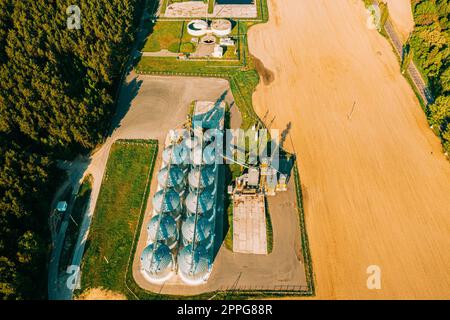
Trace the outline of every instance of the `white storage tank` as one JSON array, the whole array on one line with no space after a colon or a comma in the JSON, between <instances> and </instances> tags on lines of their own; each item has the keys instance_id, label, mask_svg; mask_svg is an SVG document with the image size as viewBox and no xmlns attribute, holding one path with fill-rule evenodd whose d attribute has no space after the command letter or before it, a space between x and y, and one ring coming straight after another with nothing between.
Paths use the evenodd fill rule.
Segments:
<instances>
[{"instance_id":1,"label":"white storage tank","mask_svg":"<svg viewBox=\"0 0 450 320\"><path fill-rule=\"evenodd\" d=\"M179 194L173 189L169 188L170 189L161 189L154 195L152 203L155 212L159 214L170 214L176 220L180 219L181 213L181 199Z\"/></svg>"},{"instance_id":2,"label":"white storage tank","mask_svg":"<svg viewBox=\"0 0 450 320\"><path fill-rule=\"evenodd\" d=\"M194 241L194 231L195 233L195 244L201 243L207 250L211 247L213 240L213 234L212 225L207 219L203 217L199 217L197 220L197 225L195 225L195 216L190 216L183 222L182 226L183 244L186 246Z\"/></svg>"},{"instance_id":3,"label":"white storage tank","mask_svg":"<svg viewBox=\"0 0 450 320\"><path fill-rule=\"evenodd\" d=\"M211 24L211 30L213 34L219 37L224 37L230 34L232 30L232 25L231 21L224 19L216 19L218 20L214 20Z\"/></svg>"},{"instance_id":4,"label":"white storage tank","mask_svg":"<svg viewBox=\"0 0 450 320\"><path fill-rule=\"evenodd\" d=\"M207 251L202 245L195 245L195 250L191 244L186 246L180 251L178 256L179 274L181 279L187 284L196 285L204 283L207 279L209 275L210 271L209 266L209 260L208 256Z\"/></svg>"},{"instance_id":5,"label":"white storage tank","mask_svg":"<svg viewBox=\"0 0 450 320\"><path fill-rule=\"evenodd\" d=\"M165 167L160 170L157 176L158 182L161 188L174 188L177 192L181 192L185 188L186 184L186 173L180 167L175 165L171 165L170 167Z\"/></svg>"},{"instance_id":6,"label":"white storage tank","mask_svg":"<svg viewBox=\"0 0 450 320\"><path fill-rule=\"evenodd\" d=\"M172 216L168 215L154 215L151 219L147 226L148 239L148 243L153 243L157 241L162 242L167 245L170 249L174 248L177 243L178 237L178 231L177 224L175 220Z\"/></svg>"},{"instance_id":7,"label":"white storage tank","mask_svg":"<svg viewBox=\"0 0 450 320\"><path fill-rule=\"evenodd\" d=\"M142 252L140 260L141 264L141 272L148 281L155 283L161 283L168 280L174 273L174 261L173 256L169 248L165 244L156 242L158 243L153 243L146 247Z\"/></svg>"},{"instance_id":8,"label":"white storage tank","mask_svg":"<svg viewBox=\"0 0 450 320\"><path fill-rule=\"evenodd\" d=\"M191 153L191 161L192 165L197 166L204 164L210 165L215 164L216 160L216 148L214 147L207 147L203 150L201 146L196 146Z\"/></svg>"},{"instance_id":9,"label":"white storage tank","mask_svg":"<svg viewBox=\"0 0 450 320\"><path fill-rule=\"evenodd\" d=\"M190 188L192 192L196 193L198 189L202 190L212 186L214 182L215 176L215 167L213 166L208 165L204 166L194 167L189 173L188 179Z\"/></svg>"},{"instance_id":10,"label":"white storage tank","mask_svg":"<svg viewBox=\"0 0 450 320\"><path fill-rule=\"evenodd\" d=\"M205 35L207 35L206 34L208 30L208 24L206 21L200 20L191 20L187 25L187 30L189 34L193 36L198 37Z\"/></svg>"},{"instance_id":11,"label":"white storage tank","mask_svg":"<svg viewBox=\"0 0 450 320\"><path fill-rule=\"evenodd\" d=\"M167 166L170 164L182 166L188 165L189 163L189 153L188 149L183 145L185 144L174 144L176 145L171 145L164 150L162 154L163 162L163 166Z\"/></svg>"},{"instance_id":12,"label":"white storage tank","mask_svg":"<svg viewBox=\"0 0 450 320\"><path fill-rule=\"evenodd\" d=\"M213 211L214 201L215 195L212 189L209 188L200 193L189 193L185 201L187 210L186 213L189 216L195 215L197 213L209 219L213 218Z\"/></svg>"}]
</instances>

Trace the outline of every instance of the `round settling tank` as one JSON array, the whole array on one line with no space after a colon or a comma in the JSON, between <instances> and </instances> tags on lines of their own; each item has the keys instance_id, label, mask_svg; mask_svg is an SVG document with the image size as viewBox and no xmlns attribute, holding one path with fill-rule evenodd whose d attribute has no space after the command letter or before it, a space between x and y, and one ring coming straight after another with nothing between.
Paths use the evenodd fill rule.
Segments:
<instances>
[{"instance_id":1,"label":"round settling tank","mask_svg":"<svg viewBox=\"0 0 450 320\"><path fill-rule=\"evenodd\" d=\"M230 34L232 30L232 25L231 21L224 19L216 19L218 20L214 20L211 24L211 30L213 34L219 37L224 37Z\"/></svg>"},{"instance_id":2,"label":"round settling tank","mask_svg":"<svg viewBox=\"0 0 450 320\"><path fill-rule=\"evenodd\" d=\"M193 36L198 37L205 35L207 35L206 34L208 30L208 24L206 21L200 20L193 20L188 23L187 28L188 33Z\"/></svg>"}]
</instances>

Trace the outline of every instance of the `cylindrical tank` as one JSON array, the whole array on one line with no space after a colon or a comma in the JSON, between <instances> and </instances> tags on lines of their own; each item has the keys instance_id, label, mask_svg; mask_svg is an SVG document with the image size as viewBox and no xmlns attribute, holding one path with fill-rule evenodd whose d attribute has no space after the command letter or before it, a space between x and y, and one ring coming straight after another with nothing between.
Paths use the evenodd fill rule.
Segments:
<instances>
[{"instance_id":1,"label":"cylindrical tank","mask_svg":"<svg viewBox=\"0 0 450 320\"><path fill-rule=\"evenodd\" d=\"M163 188L172 188L178 192L181 192L185 188L186 184L185 176L186 176L185 172L179 167L175 165L170 165L170 167L165 167L160 170L157 177L159 185Z\"/></svg>"},{"instance_id":2,"label":"cylindrical tank","mask_svg":"<svg viewBox=\"0 0 450 320\"><path fill-rule=\"evenodd\" d=\"M153 216L147 226L148 239L148 243L153 243L159 241L165 243L168 247L172 249L176 245L178 238L178 233L177 224L175 220L172 216L168 215L157 215Z\"/></svg>"},{"instance_id":3,"label":"cylindrical tank","mask_svg":"<svg viewBox=\"0 0 450 320\"><path fill-rule=\"evenodd\" d=\"M194 241L194 231L195 233L195 244L201 243L207 250L211 247L213 240L212 233L213 235L212 225L207 219L203 217L199 217L197 220L197 226L195 226L195 216L190 216L183 222L182 226L183 244L186 246Z\"/></svg>"},{"instance_id":4,"label":"cylindrical tank","mask_svg":"<svg viewBox=\"0 0 450 320\"><path fill-rule=\"evenodd\" d=\"M153 205L154 211L159 214L171 214L177 221L181 214L181 200L179 195L174 189L169 188L167 189L162 189L157 192L154 196L152 201Z\"/></svg>"},{"instance_id":5,"label":"cylindrical tank","mask_svg":"<svg viewBox=\"0 0 450 320\"><path fill-rule=\"evenodd\" d=\"M190 35L198 37L206 34L208 29L208 24L206 21L200 20L192 20L194 21L190 21L187 26L187 30Z\"/></svg>"},{"instance_id":6,"label":"cylindrical tank","mask_svg":"<svg viewBox=\"0 0 450 320\"><path fill-rule=\"evenodd\" d=\"M184 282L188 284L195 285L203 283L209 275L209 260L208 256L207 251L202 245L196 245L194 250L191 244L183 248L179 253L178 257L179 273L180 277Z\"/></svg>"},{"instance_id":7,"label":"cylindrical tank","mask_svg":"<svg viewBox=\"0 0 450 320\"><path fill-rule=\"evenodd\" d=\"M190 192L185 201L187 210L186 212L188 216L194 215L197 213L209 219L213 216L213 210L215 194L211 188L203 190L204 191L199 194Z\"/></svg>"},{"instance_id":8,"label":"cylindrical tank","mask_svg":"<svg viewBox=\"0 0 450 320\"><path fill-rule=\"evenodd\" d=\"M182 144L171 145L164 150L162 154L163 162L164 166L168 166L170 163L173 165L185 166L189 164L189 153L187 148L181 143Z\"/></svg>"},{"instance_id":9,"label":"cylindrical tank","mask_svg":"<svg viewBox=\"0 0 450 320\"><path fill-rule=\"evenodd\" d=\"M188 179L190 188L192 192L196 193L198 189L202 190L212 186L214 182L215 174L215 167L207 165L207 166L198 167L194 167L189 173Z\"/></svg>"},{"instance_id":10,"label":"cylindrical tank","mask_svg":"<svg viewBox=\"0 0 450 320\"><path fill-rule=\"evenodd\" d=\"M215 164L216 160L216 148L211 146L212 147L207 147L204 149L199 145L192 150L191 155L191 161L192 165L197 166L204 164L210 165Z\"/></svg>"},{"instance_id":11,"label":"cylindrical tank","mask_svg":"<svg viewBox=\"0 0 450 320\"><path fill-rule=\"evenodd\" d=\"M229 20L223 19L216 19L218 20L214 20L211 24L211 30L215 35L219 37L223 37L228 35L231 33L232 29L232 24Z\"/></svg>"},{"instance_id":12,"label":"cylindrical tank","mask_svg":"<svg viewBox=\"0 0 450 320\"><path fill-rule=\"evenodd\" d=\"M141 255L140 262L141 260L141 271L143 274L150 282L154 282L158 283L166 281L173 275L174 265L174 261L173 256L170 250L166 245L162 243L157 242L149 245L144 249Z\"/></svg>"},{"instance_id":13,"label":"cylindrical tank","mask_svg":"<svg viewBox=\"0 0 450 320\"><path fill-rule=\"evenodd\" d=\"M199 138L196 136L188 136L183 140L185 145L185 146L191 150L198 146L199 144Z\"/></svg>"}]
</instances>

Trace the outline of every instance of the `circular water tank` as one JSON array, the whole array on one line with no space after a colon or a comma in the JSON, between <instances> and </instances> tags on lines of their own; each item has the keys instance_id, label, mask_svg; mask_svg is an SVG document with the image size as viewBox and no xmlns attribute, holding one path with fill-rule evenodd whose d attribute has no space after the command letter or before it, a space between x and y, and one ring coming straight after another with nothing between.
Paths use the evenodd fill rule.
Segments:
<instances>
[{"instance_id":1,"label":"circular water tank","mask_svg":"<svg viewBox=\"0 0 450 320\"><path fill-rule=\"evenodd\" d=\"M187 26L187 30L190 35L198 37L206 34L208 29L208 24L206 21L200 20L192 20L194 21L190 21Z\"/></svg>"},{"instance_id":2,"label":"circular water tank","mask_svg":"<svg viewBox=\"0 0 450 320\"><path fill-rule=\"evenodd\" d=\"M155 212L165 214L171 214L176 220L179 218L181 209L181 200L179 194L175 190L171 189L160 189L154 196L152 201Z\"/></svg>"},{"instance_id":3,"label":"circular water tank","mask_svg":"<svg viewBox=\"0 0 450 320\"><path fill-rule=\"evenodd\" d=\"M196 244L200 243L205 246L206 249L209 249L212 244L213 237L211 237L212 233L212 225L206 218L200 217L197 220L197 227L195 227L195 216L190 216L183 222L182 226L183 244L187 245L193 242L194 236L194 230L195 234Z\"/></svg>"},{"instance_id":4,"label":"circular water tank","mask_svg":"<svg viewBox=\"0 0 450 320\"><path fill-rule=\"evenodd\" d=\"M188 178L189 182L189 186L190 186L192 191L197 192L198 188L202 190L209 187L214 183L215 173L214 174L215 169L214 166L211 166L207 165L209 166L195 167L190 171Z\"/></svg>"},{"instance_id":5,"label":"circular water tank","mask_svg":"<svg viewBox=\"0 0 450 320\"><path fill-rule=\"evenodd\" d=\"M191 153L191 163L195 166L199 166L203 164L215 164L216 156L216 148L211 146L212 147L207 147L203 150L201 146L196 146Z\"/></svg>"},{"instance_id":6,"label":"circular water tank","mask_svg":"<svg viewBox=\"0 0 450 320\"><path fill-rule=\"evenodd\" d=\"M182 144L177 144L175 145L171 145L164 150L162 155L163 161L164 166L168 166L170 163L173 164L182 166L188 164L189 157L189 153L187 148Z\"/></svg>"},{"instance_id":7,"label":"circular water tank","mask_svg":"<svg viewBox=\"0 0 450 320\"><path fill-rule=\"evenodd\" d=\"M173 275L173 268L174 266L173 257L169 247L162 243L153 243L146 247L143 251L140 258L141 264L141 270L148 280L156 282L165 281Z\"/></svg>"},{"instance_id":8,"label":"circular water tank","mask_svg":"<svg viewBox=\"0 0 450 320\"><path fill-rule=\"evenodd\" d=\"M210 214L213 208L214 202L214 194L210 189L206 189L198 195L199 194L190 192L186 199L186 206L188 215L194 215L198 211L199 214L206 216Z\"/></svg>"},{"instance_id":9,"label":"circular water tank","mask_svg":"<svg viewBox=\"0 0 450 320\"><path fill-rule=\"evenodd\" d=\"M159 185L163 188L174 188L177 192L181 192L184 188L186 184L185 177L185 172L179 167L175 165L171 165L169 170L169 167L165 167L160 170L157 177Z\"/></svg>"},{"instance_id":10,"label":"circular water tank","mask_svg":"<svg viewBox=\"0 0 450 320\"><path fill-rule=\"evenodd\" d=\"M216 19L218 20L214 20L211 24L211 30L215 35L219 37L223 37L228 35L231 33L232 29L232 25L231 21L224 19Z\"/></svg>"},{"instance_id":11,"label":"circular water tank","mask_svg":"<svg viewBox=\"0 0 450 320\"><path fill-rule=\"evenodd\" d=\"M165 243L169 248L173 248L176 244L178 239L178 233L177 224L175 220L172 216L168 215L157 215L153 216L147 226L148 238L149 242L152 243L158 241ZM157 231L159 226L159 232Z\"/></svg>"},{"instance_id":12,"label":"circular water tank","mask_svg":"<svg viewBox=\"0 0 450 320\"><path fill-rule=\"evenodd\" d=\"M206 249L201 245L196 245L194 250L191 244L183 248L180 252L178 256L179 273L182 280L187 283L193 285L202 283L209 274L209 261Z\"/></svg>"}]
</instances>

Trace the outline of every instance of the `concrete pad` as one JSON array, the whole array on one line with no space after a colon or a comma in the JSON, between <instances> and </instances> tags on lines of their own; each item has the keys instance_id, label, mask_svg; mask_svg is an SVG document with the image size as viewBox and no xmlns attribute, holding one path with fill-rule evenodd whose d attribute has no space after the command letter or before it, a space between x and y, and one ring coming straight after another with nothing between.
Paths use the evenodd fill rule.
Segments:
<instances>
[{"instance_id":1,"label":"concrete pad","mask_svg":"<svg viewBox=\"0 0 450 320\"><path fill-rule=\"evenodd\" d=\"M265 212L264 195L234 195L233 218L233 251L235 252L251 254L267 254L267 246L266 225Z\"/></svg>"}]
</instances>

